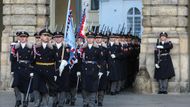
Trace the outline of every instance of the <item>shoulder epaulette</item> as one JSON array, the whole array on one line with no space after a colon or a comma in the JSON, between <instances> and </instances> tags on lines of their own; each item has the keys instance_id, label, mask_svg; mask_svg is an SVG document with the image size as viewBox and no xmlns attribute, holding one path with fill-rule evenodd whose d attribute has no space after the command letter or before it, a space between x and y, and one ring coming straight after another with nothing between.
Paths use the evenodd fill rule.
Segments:
<instances>
[{"instance_id":1,"label":"shoulder epaulette","mask_svg":"<svg viewBox=\"0 0 190 107\"><path fill-rule=\"evenodd\" d=\"M20 43L16 43L15 48L16 49L18 49L20 47Z\"/></svg>"},{"instance_id":2,"label":"shoulder epaulette","mask_svg":"<svg viewBox=\"0 0 190 107\"><path fill-rule=\"evenodd\" d=\"M53 49L53 44L52 43L48 43L47 46L48 47L51 49Z\"/></svg>"},{"instance_id":3,"label":"shoulder epaulette","mask_svg":"<svg viewBox=\"0 0 190 107\"><path fill-rule=\"evenodd\" d=\"M35 48L41 47L42 45L42 43L40 42L35 44Z\"/></svg>"},{"instance_id":4,"label":"shoulder epaulette","mask_svg":"<svg viewBox=\"0 0 190 107\"><path fill-rule=\"evenodd\" d=\"M28 42L26 45L29 49L32 49L33 48L33 44Z\"/></svg>"}]
</instances>

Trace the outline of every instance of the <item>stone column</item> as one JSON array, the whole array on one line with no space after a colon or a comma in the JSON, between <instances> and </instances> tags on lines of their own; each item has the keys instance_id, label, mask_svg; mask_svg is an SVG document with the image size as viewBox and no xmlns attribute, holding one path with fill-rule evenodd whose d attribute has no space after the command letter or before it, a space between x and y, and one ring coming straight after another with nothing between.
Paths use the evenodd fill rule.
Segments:
<instances>
[{"instance_id":1,"label":"stone column","mask_svg":"<svg viewBox=\"0 0 190 107\"><path fill-rule=\"evenodd\" d=\"M6 88L10 87L10 65L9 54L10 44L12 41L12 37L15 36L16 31L24 31L22 30L29 32L30 35L33 35L34 33L35 32L43 27L44 27L45 23L48 18L49 12L49 0L3 0L3 5L4 3L3 10L3 24L5 27L5 28L2 33L2 45L1 43L2 49L1 55L1 59L0 82L0 89L8 89Z\"/></svg>"},{"instance_id":2,"label":"stone column","mask_svg":"<svg viewBox=\"0 0 190 107\"><path fill-rule=\"evenodd\" d=\"M176 76L170 80L169 85L169 92L174 93L186 92L188 91L189 79L189 66L188 45L188 35L187 31L188 21L187 15L188 17L188 0L143 0L144 7L143 10L143 23L144 31L142 37L142 41L140 59L140 70L139 74L142 76L141 74L147 74L141 72L147 72L149 75L151 83L150 87L153 93L157 93L158 89L157 83L155 79L154 78L154 52L156 41L156 40L159 36L160 31L161 32L167 32L169 36L169 40L173 41L174 47L171 51L171 55L173 62ZM140 85L143 86L143 84Z\"/></svg>"}]
</instances>

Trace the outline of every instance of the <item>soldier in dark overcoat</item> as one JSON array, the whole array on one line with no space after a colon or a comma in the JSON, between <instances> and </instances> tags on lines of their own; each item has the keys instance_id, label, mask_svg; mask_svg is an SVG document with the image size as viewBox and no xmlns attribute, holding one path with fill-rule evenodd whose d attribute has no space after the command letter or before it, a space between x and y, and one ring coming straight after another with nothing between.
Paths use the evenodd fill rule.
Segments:
<instances>
[{"instance_id":1,"label":"soldier in dark overcoat","mask_svg":"<svg viewBox=\"0 0 190 107\"><path fill-rule=\"evenodd\" d=\"M109 77L109 79L111 83L111 95L115 95L117 90L118 85L119 87L119 82L121 79L121 72L120 72L121 70L119 68L120 64L119 66L120 62L119 64L120 61L119 60L121 53L121 46L120 48L118 41L117 43L116 38L119 38L116 36L112 35L110 38L109 43L107 48L108 50L108 71L110 72Z\"/></svg>"},{"instance_id":2,"label":"soldier in dark overcoat","mask_svg":"<svg viewBox=\"0 0 190 107\"><path fill-rule=\"evenodd\" d=\"M157 81L158 81L159 85L159 90L158 94L167 94L168 84L169 79L170 79L175 76L174 68L173 65L172 60L170 55L170 51L173 47L173 46L172 42L167 40L168 34L166 32L162 32L161 34L160 32L160 37L157 42L155 52L155 74L154 76Z\"/></svg>"},{"instance_id":3,"label":"soldier in dark overcoat","mask_svg":"<svg viewBox=\"0 0 190 107\"><path fill-rule=\"evenodd\" d=\"M34 53L34 82L33 80L34 84L33 84L35 99L35 107L39 107L40 106L40 102L43 107L47 107L48 105L48 99L49 95L51 96L55 96L56 92L57 86L55 82L56 77L55 79L56 74L55 69L55 65L58 60L56 56L56 53L54 49L52 44L50 43L49 42L51 38L51 31L48 29L46 28L42 30L39 33L41 40L41 42L36 45L35 44ZM41 100L42 98L42 102Z\"/></svg>"},{"instance_id":4,"label":"soldier in dark overcoat","mask_svg":"<svg viewBox=\"0 0 190 107\"><path fill-rule=\"evenodd\" d=\"M107 88L108 81L108 77L109 73L108 70L108 66L107 62L108 56L107 45L104 41L103 39L106 39L107 41L107 37L105 37L99 34L97 34L96 38L96 42L99 48L100 54L99 60L100 64L100 72L104 73L103 74L99 82L99 85L97 95L97 100L98 106L103 106L104 94Z\"/></svg>"},{"instance_id":5,"label":"soldier in dark overcoat","mask_svg":"<svg viewBox=\"0 0 190 107\"><path fill-rule=\"evenodd\" d=\"M31 43L29 43L27 39L28 39L29 34L27 32L23 31L19 33L20 42L16 43L15 47L15 52L12 57L12 61L16 63L14 74L14 80L12 86L14 88L15 88L24 94L23 103L23 107L27 107L28 103L28 99L24 97L26 97L26 96L29 85L30 84L31 86L30 79L30 75L34 75L32 73L31 63L33 62L33 47ZM20 102L21 95L20 95L17 93L15 93L16 96L16 105L14 106L19 107L21 100ZM32 92L32 87L29 88L30 92ZM20 96L19 101L17 98L18 98L17 95Z\"/></svg>"},{"instance_id":6,"label":"soldier in dark overcoat","mask_svg":"<svg viewBox=\"0 0 190 107\"><path fill-rule=\"evenodd\" d=\"M99 55L100 53L98 47L94 42L94 36L91 32L87 33L87 46L83 48L83 55L82 70L81 74L82 84L82 89L83 103L83 107L95 107L95 101L96 93L98 90L98 85L100 76L101 78L102 73L99 72L99 66L100 68L99 61Z\"/></svg>"},{"instance_id":7,"label":"soldier in dark overcoat","mask_svg":"<svg viewBox=\"0 0 190 107\"><path fill-rule=\"evenodd\" d=\"M57 105L61 107L63 107L67 96L70 91L70 73L69 64L65 65L64 70L63 68L63 72L62 70L61 72L59 68L62 61L63 60L67 62L68 62L68 61L70 57L70 47L63 42L64 38L64 34L61 32L54 32L53 36L55 43L53 46L55 50L57 59L58 59L58 62L56 64L56 72L57 74L56 83L58 86L57 93L58 91L58 102L55 102L54 100L53 107L57 107Z\"/></svg>"}]
</instances>

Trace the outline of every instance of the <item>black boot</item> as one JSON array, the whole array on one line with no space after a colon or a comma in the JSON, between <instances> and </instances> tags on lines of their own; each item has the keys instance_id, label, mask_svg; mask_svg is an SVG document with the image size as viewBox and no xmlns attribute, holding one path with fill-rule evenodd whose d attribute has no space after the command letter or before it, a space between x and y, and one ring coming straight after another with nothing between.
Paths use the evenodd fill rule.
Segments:
<instances>
[{"instance_id":1,"label":"black boot","mask_svg":"<svg viewBox=\"0 0 190 107\"><path fill-rule=\"evenodd\" d=\"M104 105L100 102L98 102L98 106L102 106Z\"/></svg>"},{"instance_id":2,"label":"black boot","mask_svg":"<svg viewBox=\"0 0 190 107\"><path fill-rule=\"evenodd\" d=\"M158 94L162 94L162 91L159 91Z\"/></svg>"},{"instance_id":3,"label":"black boot","mask_svg":"<svg viewBox=\"0 0 190 107\"><path fill-rule=\"evenodd\" d=\"M116 95L116 93L115 92L111 92L111 95Z\"/></svg>"},{"instance_id":4,"label":"black boot","mask_svg":"<svg viewBox=\"0 0 190 107\"><path fill-rule=\"evenodd\" d=\"M34 102L34 97L31 97L30 100L30 102Z\"/></svg>"},{"instance_id":5,"label":"black boot","mask_svg":"<svg viewBox=\"0 0 190 107\"><path fill-rule=\"evenodd\" d=\"M27 107L28 105L28 101L23 101L23 107Z\"/></svg>"},{"instance_id":6,"label":"black boot","mask_svg":"<svg viewBox=\"0 0 190 107\"><path fill-rule=\"evenodd\" d=\"M88 104L84 104L83 107L88 107Z\"/></svg>"},{"instance_id":7,"label":"black boot","mask_svg":"<svg viewBox=\"0 0 190 107\"><path fill-rule=\"evenodd\" d=\"M15 107L19 107L21 105L21 101L19 100L20 101L16 101Z\"/></svg>"},{"instance_id":8,"label":"black boot","mask_svg":"<svg viewBox=\"0 0 190 107\"><path fill-rule=\"evenodd\" d=\"M53 107L57 107L57 103L53 103L52 106Z\"/></svg>"},{"instance_id":9,"label":"black boot","mask_svg":"<svg viewBox=\"0 0 190 107\"><path fill-rule=\"evenodd\" d=\"M71 106L75 106L75 102L71 102L70 104Z\"/></svg>"},{"instance_id":10,"label":"black boot","mask_svg":"<svg viewBox=\"0 0 190 107\"><path fill-rule=\"evenodd\" d=\"M168 92L167 91L163 91L163 94L168 94Z\"/></svg>"},{"instance_id":11,"label":"black boot","mask_svg":"<svg viewBox=\"0 0 190 107\"><path fill-rule=\"evenodd\" d=\"M68 98L65 103L65 104L69 104L70 102L70 100Z\"/></svg>"}]
</instances>

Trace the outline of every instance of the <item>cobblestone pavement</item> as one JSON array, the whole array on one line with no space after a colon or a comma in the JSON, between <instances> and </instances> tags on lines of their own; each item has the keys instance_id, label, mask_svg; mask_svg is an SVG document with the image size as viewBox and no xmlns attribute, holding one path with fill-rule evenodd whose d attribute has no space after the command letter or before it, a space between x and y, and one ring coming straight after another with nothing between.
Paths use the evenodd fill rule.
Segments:
<instances>
[{"instance_id":1,"label":"cobblestone pavement","mask_svg":"<svg viewBox=\"0 0 190 107\"><path fill-rule=\"evenodd\" d=\"M114 96L106 95L105 97L104 106L102 107L190 107L190 95L188 94L175 95L171 94L167 95L155 95L157 94L141 95L140 93L140 95L132 93L121 93L121 94ZM11 91L0 91L0 107L14 107L15 102L14 93ZM81 95L78 95L77 101L75 107L82 107L82 100ZM29 107L33 107L33 104L31 103L30 102ZM51 107L51 99L49 103L50 106L48 107ZM68 105L67 105L64 107L72 107Z\"/></svg>"}]
</instances>

